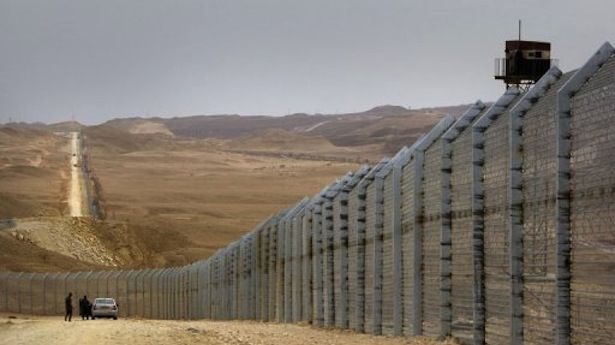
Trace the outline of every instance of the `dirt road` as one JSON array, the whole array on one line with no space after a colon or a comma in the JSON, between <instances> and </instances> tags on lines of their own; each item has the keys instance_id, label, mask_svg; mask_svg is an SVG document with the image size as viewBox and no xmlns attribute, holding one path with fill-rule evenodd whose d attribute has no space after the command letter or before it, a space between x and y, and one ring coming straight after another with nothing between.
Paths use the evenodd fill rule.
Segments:
<instances>
[{"instance_id":1,"label":"dirt road","mask_svg":"<svg viewBox=\"0 0 615 345\"><path fill-rule=\"evenodd\" d=\"M84 194L82 188L82 173L80 157L81 158L79 134L78 132L71 132L71 153L70 166L71 176L68 201L71 217L83 217L83 196Z\"/></svg>"},{"instance_id":2,"label":"dirt road","mask_svg":"<svg viewBox=\"0 0 615 345\"><path fill-rule=\"evenodd\" d=\"M170 321L127 319L114 321L110 320L82 321L78 318L73 318L73 323L64 322L61 317L30 317L20 316L16 319L10 319L3 314L0 318L0 345L9 344L14 345L29 344L68 345L75 344L84 345L108 343L116 345L126 344L135 345L163 344L168 345L198 344L207 345L221 344L240 345L312 345L316 344L365 345L397 345L406 344L425 345L430 344L453 345L453 341L441 342L418 338L411 339L378 337L346 331L318 329L307 326L266 323L247 321L219 322L209 321Z\"/></svg>"}]
</instances>

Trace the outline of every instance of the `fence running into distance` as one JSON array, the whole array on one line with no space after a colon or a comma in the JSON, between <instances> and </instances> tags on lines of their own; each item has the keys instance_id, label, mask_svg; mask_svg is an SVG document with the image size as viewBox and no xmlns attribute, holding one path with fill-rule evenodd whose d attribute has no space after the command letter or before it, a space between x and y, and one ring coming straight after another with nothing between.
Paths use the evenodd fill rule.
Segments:
<instances>
[{"instance_id":1,"label":"fence running into distance","mask_svg":"<svg viewBox=\"0 0 615 345\"><path fill-rule=\"evenodd\" d=\"M392 157L345 175L315 195L265 220L252 231L207 259L182 267L153 269L49 274L5 272L0 274L0 310L7 312L62 314L64 297L70 291L77 295L116 297L122 315L164 319L243 319L285 322L305 322L320 326L344 328L373 334L451 336L472 344L573 344L610 343L615 335L615 52L607 42L580 68L567 74L554 67L526 93L510 87L492 106L477 101L458 120L446 116L427 134Z\"/></svg>"}]
</instances>

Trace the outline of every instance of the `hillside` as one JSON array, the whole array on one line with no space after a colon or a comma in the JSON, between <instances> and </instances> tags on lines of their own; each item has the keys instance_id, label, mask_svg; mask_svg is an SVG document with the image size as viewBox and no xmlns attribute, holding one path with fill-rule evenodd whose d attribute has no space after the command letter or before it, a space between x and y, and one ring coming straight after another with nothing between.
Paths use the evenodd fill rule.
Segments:
<instances>
[{"instance_id":1,"label":"hillside","mask_svg":"<svg viewBox=\"0 0 615 345\"><path fill-rule=\"evenodd\" d=\"M378 154L392 154L404 145L413 142L446 114L457 116L466 109L467 105L418 109L414 110L398 106L385 105L376 107L363 112L340 114L308 114L300 113L277 117L260 115L256 116L224 115L192 116L168 118L125 118L108 121L105 125L134 133L136 128L147 122L150 127L155 123L162 125L155 128L157 133L170 133L181 138L208 138L245 140L242 138L276 134L270 130L282 130L286 132L318 136L324 138L334 145L340 147L347 147L371 145L379 145Z\"/></svg>"}]
</instances>

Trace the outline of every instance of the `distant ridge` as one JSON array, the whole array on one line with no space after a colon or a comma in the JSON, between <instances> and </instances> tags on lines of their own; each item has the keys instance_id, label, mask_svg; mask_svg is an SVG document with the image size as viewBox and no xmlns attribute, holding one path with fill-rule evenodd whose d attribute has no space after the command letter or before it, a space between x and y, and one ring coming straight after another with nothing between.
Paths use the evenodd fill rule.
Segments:
<instances>
[{"instance_id":1,"label":"distant ridge","mask_svg":"<svg viewBox=\"0 0 615 345\"><path fill-rule=\"evenodd\" d=\"M298 113L282 116L252 115L248 116L236 115L201 115L167 118L154 117L150 118L121 118L108 121L104 125L134 133L136 126L145 122L163 125L155 127L158 132L167 132L177 137L194 138L238 139L248 136L275 135L270 130L280 130L293 133L318 136L326 139L336 146L358 146L379 144L383 145L382 154L396 152L400 147L415 140L447 113L458 117L469 105L411 109L394 105L381 105L362 112L335 114L312 114Z\"/></svg>"}]
</instances>

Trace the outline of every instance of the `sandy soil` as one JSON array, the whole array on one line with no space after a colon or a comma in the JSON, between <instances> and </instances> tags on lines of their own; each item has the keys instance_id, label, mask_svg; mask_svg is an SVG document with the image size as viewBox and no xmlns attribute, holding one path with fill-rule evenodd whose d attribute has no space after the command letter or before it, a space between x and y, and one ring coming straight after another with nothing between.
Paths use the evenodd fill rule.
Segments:
<instances>
[{"instance_id":1,"label":"sandy soil","mask_svg":"<svg viewBox=\"0 0 615 345\"><path fill-rule=\"evenodd\" d=\"M10 222L10 226L5 226L0 222L0 230L19 240L29 242L41 248L67 256L74 258L81 261L104 266L116 266L121 262L111 250L107 248L98 236L96 231L89 222L71 218L61 217L38 217L34 218L29 218L15 219Z\"/></svg>"},{"instance_id":2,"label":"sandy soil","mask_svg":"<svg viewBox=\"0 0 615 345\"><path fill-rule=\"evenodd\" d=\"M170 264L180 265L209 256L219 248L239 238L270 215L298 202L305 196L312 196L337 178L357 168L358 164L309 160L302 160L285 157L268 157L226 152L218 148L215 143L193 140L182 141L178 140L153 142L144 147L132 147L128 150L117 150L107 143L117 143L115 134L103 139L90 129L85 139L90 153L92 172L100 182L106 220L176 231L188 240L189 245L159 252ZM135 137L128 134L122 138L127 140Z\"/></svg>"},{"instance_id":3,"label":"sandy soil","mask_svg":"<svg viewBox=\"0 0 615 345\"><path fill-rule=\"evenodd\" d=\"M67 211L66 197L69 149L70 149L68 138L37 130L17 129L0 126L0 219L39 216L59 216Z\"/></svg>"},{"instance_id":4,"label":"sandy soil","mask_svg":"<svg viewBox=\"0 0 615 345\"><path fill-rule=\"evenodd\" d=\"M453 345L453 341L439 342L424 338L393 338L379 337L345 331L314 328L308 326L266 323L247 321L219 322L215 321L171 321L131 319L84 321L74 319L71 323L66 322L60 317L19 317L11 320L4 314L0 319L0 345L7 344L15 345L28 344L68 345L75 344L84 345L105 343L138 345L163 344L173 345L192 344L212 345L216 344L245 345L303 345L307 344L372 345L380 344L385 345L409 344L423 345L434 344Z\"/></svg>"}]
</instances>

